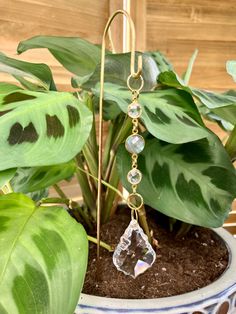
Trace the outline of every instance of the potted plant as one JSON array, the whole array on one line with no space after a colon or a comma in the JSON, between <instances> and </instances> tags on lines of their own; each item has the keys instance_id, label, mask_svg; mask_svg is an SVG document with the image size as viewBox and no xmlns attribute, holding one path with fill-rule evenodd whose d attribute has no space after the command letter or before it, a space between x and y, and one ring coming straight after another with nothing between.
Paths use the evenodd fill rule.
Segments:
<instances>
[{"instance_id":1,"label":"potted plant","mask_svg":"<svg viewBox=\"0 0 236 314\"><path fill-rule=\"evenodd\" d=\"M58 91L49 67L44 64L35 64L10 58L0 53L0 70L11 74L21 85L0 83L0 128L1 132L0 167L0 179L2 194L0 198L0 310L0 314L37 313L73 314L83 285L88 255L88 239L96 243L95 233L98 156L95 118L98 106L100 62L100 47L79 38L37 36L20 43L17 49L18 53L37 48L47 48L64 67L75 75L72 79L72 85L75 89L71 92ZM140 128L146 138L146 147L140 157L139 166L144 176L139 189L146 204L152 208L151 213L157 211L168 217L169 226L174 229L177 224L182 237L192 225L210 228L220 227L227 216L236 193L236 175L231 160L235 159L235 131L231 133L225 147L203 122L199 110L205 107L204 115L213 114L235 125L235 95L215 94L188 86L195 54L191 60L182 80L174 71L172 66L160 52L142 53L144 85L140 98L143 112ZM105 141L103 167L104 200L101 217L104 228L117 211L119 200L124 196L119 190L119 181L128 189L126 177L129 167L128 156L123 144L131 129L131 123L126 117L129 100L126 82L129 72L130 54L112 54L107 50L105 70L104 119L107 125L107 135ZM228 250L229 258L226 269L219 279L199 290L182 295L153 299L135 300L107 298L82 294L76 313L234 313L236 306L236 280L234 273L236 262L235 240L223 228L215 231L223 240ZM58 184L62 179L70 180L77 177L83 198L83 204L70 200ZM151 231L144 207L139 218L140 222L150 241L158 246ZM57 192L59 197L50 197L47 190L52 186ZM105 249L112 250L109 243L100 242Z\"/></svg>"}]
</instances>

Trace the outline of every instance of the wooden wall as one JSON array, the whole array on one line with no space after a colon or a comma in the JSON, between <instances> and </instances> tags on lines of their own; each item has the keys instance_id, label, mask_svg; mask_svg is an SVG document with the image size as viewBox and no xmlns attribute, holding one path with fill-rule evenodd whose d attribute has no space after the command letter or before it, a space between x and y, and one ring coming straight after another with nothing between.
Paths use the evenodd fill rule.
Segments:
<instances>
[{"instance_id":1,"label":"wooden wall","mask_svg":"<svg viewBox=\"0 0 236 314\"><path fill-rule=\"evenodd\" d=\"M225 1L219 0L130 0L130 10L136 25L137 37L137 49L142 50L161 50L171 61L179 73L184 72L189 59L195 48L200 49L190 84L194 86L221 91L235 87L235 84L225 71L225 62L230 59L236 59L236 0ZM123 8L123 0L56 0L52 2L47 0L0 0L0 50L12 56L15 55L17 43L21 40L40 34L72 36L80 36L96 43L100 43L103 30L109 15L115 10ZM30 51L19 57L33 61L46 62L51 66L60 88L69 89L69 75L48 53L40 51ZM122 38L122 19L120 19L114 28L113 35L116 48L121 52ZM13 80L0 74L0 79Z\"/></svg>"},{"instance_id":2,"label":"wooden wall","mask_svg":"<svg viewBox=\"0 0 236 314\"><path fill-rule=\"evenodd\" d=\"M190 83L195 86L205 88L221 91L232 88L236 89L236 85L226 73L225 68L225 62L230 59L236 60L236 0L230 0L224 1L220 0L146 0L146 19L147 23L146 46L147 50L160 50L166 54L173 63L179 73L183 73L186 67L188 60L196 47L200 51L195 66L192 78Z\"/></svg>"},{"instance_id":3,"label":"wooden wall","mask_svg":"<svg viewBox=\"0 0 236 314\"><path fill-rule=\"evenodd\" d=\"M100 43L104 27L109 15L109 0L101 0L97 1L91 0L56 0L52 1L46 0L0 0L0 51L10 56L15 56L18 42L36 35L50 35L73 36L79 36L89 40L95 43ZM33 50L23 54L18 58L34 62L45 62L51 66L56 81L60 89L70 89L70 74L63 69L46 50ZM14 81L9 76L0 74L0 80Z\"/></svg>"}]
</instances>

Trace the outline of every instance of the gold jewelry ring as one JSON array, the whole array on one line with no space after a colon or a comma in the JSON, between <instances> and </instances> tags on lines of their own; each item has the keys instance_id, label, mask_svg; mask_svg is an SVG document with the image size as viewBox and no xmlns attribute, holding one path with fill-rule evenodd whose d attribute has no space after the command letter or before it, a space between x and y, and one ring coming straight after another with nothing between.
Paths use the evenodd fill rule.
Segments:
<instances>
[{"instance_id":1,"label":"gold jewelry ring","mask_svg":"<svg viewBox=\"0 0 236 314\"><path fill-rule=\"evenodd\" d=\"M138 193L133 193L129 194L129 195L127 199L127 203L130 209L131 208L133 210L138 210L142 207L144 203L143 202L143 197ZM133 202L134 201L138 204L134 204ZM133 200L131 199L134 198Z\"/></svg>"},{"instance_id":2,"label":"gold jewelry ring","mask_svg":"<svg viewBox=\"0 0 236 314\"><path fill-rule=\"evenodd\" d=\"M128 88L132 91L134 91L138 93L141 91L144 85L144 80L141 74L138 78L136 78L131 74L130 74L127 79L127 84ZM135 88L132 88L130 84L130 79L132 78L137 80L140 79L141 83L140 81L140 85L139 88L133 89Z\"/></svg>"}]
</instances>

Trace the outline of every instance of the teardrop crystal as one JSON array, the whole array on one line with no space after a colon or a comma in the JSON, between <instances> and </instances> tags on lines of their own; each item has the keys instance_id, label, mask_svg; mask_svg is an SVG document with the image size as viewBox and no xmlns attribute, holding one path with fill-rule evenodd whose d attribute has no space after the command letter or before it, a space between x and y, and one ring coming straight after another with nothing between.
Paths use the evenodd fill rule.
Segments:
<instances>
[{"instance_id":1,"label":"teardrop crystal","mask_svg":"<svg viewBox=\"0 0 236 314\"><path fill-rule=\"evenodd\" d=\"M134 278L141 274L151 267L154 262L156 258L156 254L148 240L148 238L145 234L142 229L139 225L136 219L132 219L129 225L120 239L120 241L114 252L113 257L113 262L117 269L122 272L126 275L130 275Z\"/></svg>"}]
</instances>

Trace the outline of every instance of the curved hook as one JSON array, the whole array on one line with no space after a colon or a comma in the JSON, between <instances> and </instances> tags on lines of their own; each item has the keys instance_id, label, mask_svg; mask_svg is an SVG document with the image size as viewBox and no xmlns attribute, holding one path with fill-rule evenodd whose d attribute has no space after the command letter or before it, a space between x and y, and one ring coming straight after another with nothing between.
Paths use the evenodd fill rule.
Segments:
<instances>
[{"instance_id":1,"label":"curved hook","mask_svg":"<svg viewBox=\"0 0 236 314\"><path fill-rule=\"evenodd\" d=\"M128 21L131 33L131 48L130 71L130 75L136 79L137 79L141 76L142 68L142 56L138 56L138 68L135 72L135 29L134 24L130 16L127 11L121 10L117 10L109 19L105 27L102 40L101 64L100 81L100 87L99 110L99 141L98 164L98 183L97 206L97 256L99 260L100 246L100 235L101 213L101 208L102 204L101 200L102 194L102 153L103 147L102 143L103 123L102 115L103 113L103 107L104 85L105 58L106 37L109 31L111 25L115 17L120 14L124 15Z\"/></svg>"}]
</instances>

